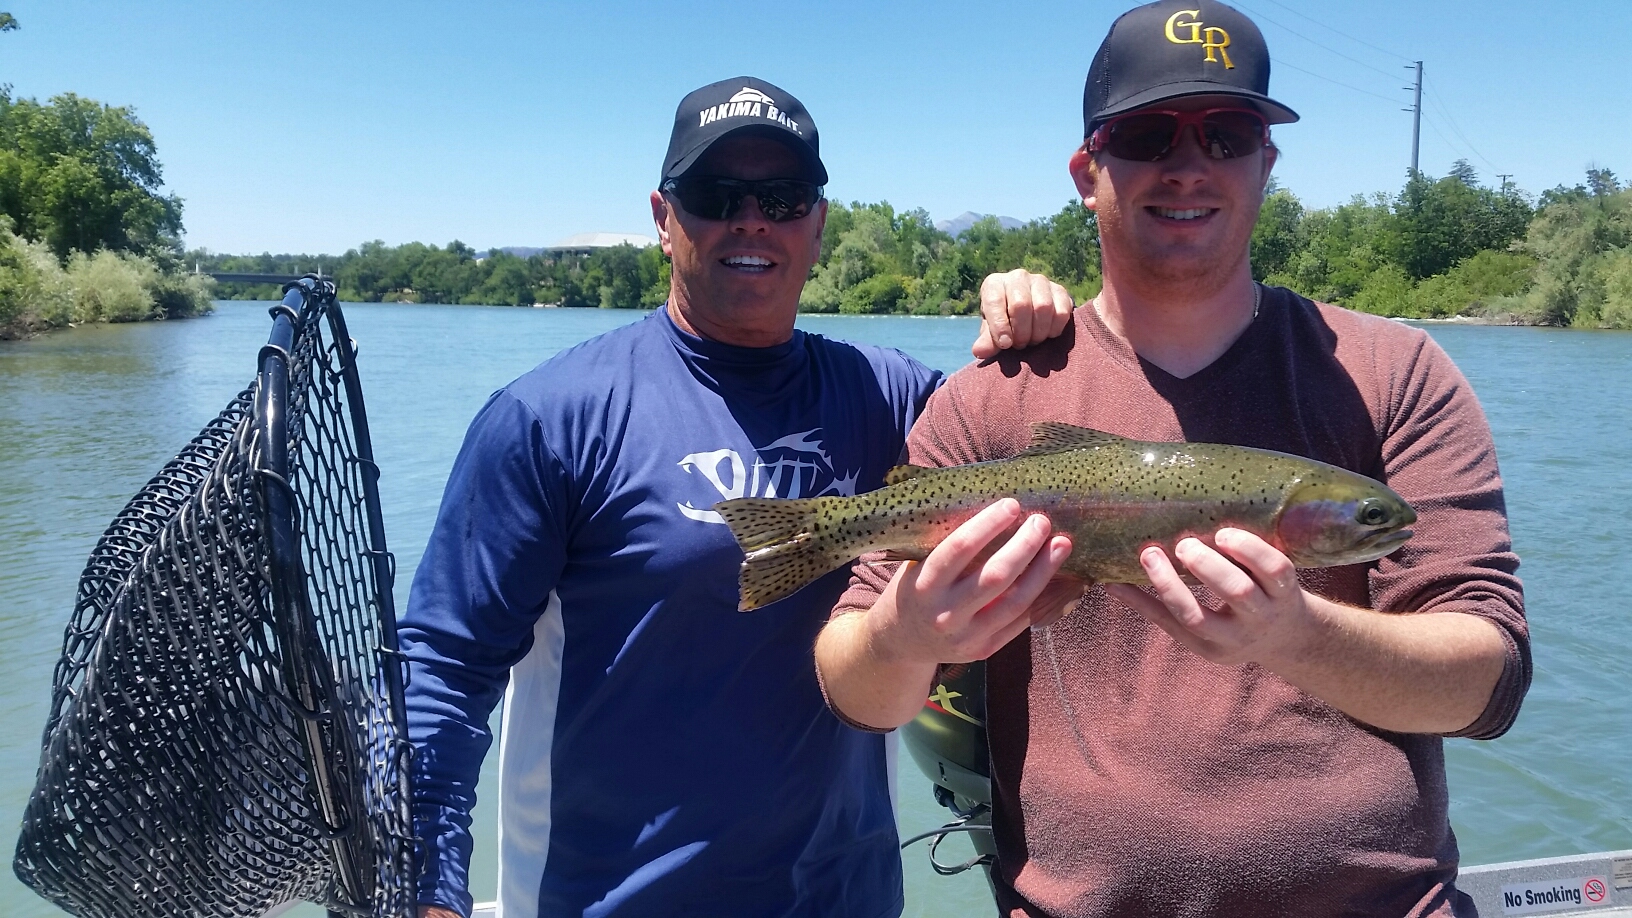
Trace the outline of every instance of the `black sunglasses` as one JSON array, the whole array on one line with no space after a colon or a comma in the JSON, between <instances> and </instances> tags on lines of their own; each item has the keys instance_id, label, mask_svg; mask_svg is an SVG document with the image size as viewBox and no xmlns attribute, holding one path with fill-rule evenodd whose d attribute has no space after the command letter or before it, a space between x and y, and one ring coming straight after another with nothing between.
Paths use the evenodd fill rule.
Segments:
<instances>
[{"instance_id":1,"label":"black sunglasses","mask_svg":"<svg viewBox=\"0 0 1632 918\"><path fill-rule=\"evenodd\" d=\"M808 215L823 195L823 188L810 182L790 179L751 181L705 176L667 180L661 187L662 191L674 194L683 209L691 215L708 220L727 220L736 215L746 197L754 197L762 214L769 222L785 222L799 219Z\"/></svg>"},{"instance_id":2,"label":"black sunglasses","mask_svg":"<svg viewBox=\"0 0 1632 918\"><path fill-rule=\"evenodd\" d=\"M1182 141L1182 133L1187 126L1194 126L1196 141L1209 158L1220 160L1252 155L1269 142L1268 124L1258 111L1239 108L1218 108L1199 111L1142 110L1111 119L1094 131L1089 140L1089 152L1102 151L1119 159L1148 162L1164 160Z\"/></svg>"}]
</instances>

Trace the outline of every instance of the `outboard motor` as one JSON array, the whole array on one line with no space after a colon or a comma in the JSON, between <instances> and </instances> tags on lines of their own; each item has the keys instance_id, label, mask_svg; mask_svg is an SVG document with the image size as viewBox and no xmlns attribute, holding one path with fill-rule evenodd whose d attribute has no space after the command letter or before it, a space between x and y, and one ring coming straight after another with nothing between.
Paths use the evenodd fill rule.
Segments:
<instances>
[{"instance_id":1,"label":"outboard motor","mask_svg":"<svg viewBox=\"0 0 1632 918\"><path fill-rule=\"evenodd\" d=\"M940 875L955 875L977 866L984 866L989 885L996 851L991 828L991 790L985 716L984 662L949 665L942 670L928 699L916 718L900 728L903 743L915 762L933 783L936 801L949 809L955 819L940 828L911 837L902 843L902 848L928 838L931 867ZM946 864L935 858L938 845L948 834L969 833L977 856L959 864Z\"/></svg>"}]
</instances>

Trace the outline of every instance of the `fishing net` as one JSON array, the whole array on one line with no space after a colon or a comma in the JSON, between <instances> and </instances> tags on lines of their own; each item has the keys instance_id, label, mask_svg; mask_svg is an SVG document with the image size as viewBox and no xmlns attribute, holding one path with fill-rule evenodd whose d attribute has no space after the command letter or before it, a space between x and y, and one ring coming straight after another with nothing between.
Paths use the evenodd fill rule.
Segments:
<instances>
[{"instance_id":1,"label":"fishing net","mask_svg":"<svg viewBox=\"0 0 1632 918\"><path fill-rule=\"evenodd\" d=\"M309 277L287 287L255 379L126 505L94 548L84 572L55 677L38 778L26 808L13 868L21 880L61 908L81 917L260 916L284 902L320 902L332 915L407 916L414 907L402 661L396 652L391 557L385 550L374 464L351 342L331 285Z\"/></svg>"}]
</instances>

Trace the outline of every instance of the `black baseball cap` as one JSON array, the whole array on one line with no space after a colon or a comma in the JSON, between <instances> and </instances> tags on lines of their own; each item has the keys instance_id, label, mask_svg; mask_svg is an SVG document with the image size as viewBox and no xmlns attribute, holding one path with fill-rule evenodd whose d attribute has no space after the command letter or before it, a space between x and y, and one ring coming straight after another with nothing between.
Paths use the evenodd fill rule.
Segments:
<instances>
[{"instance_id":1,"label":"black baseball cap","mask_svg":"<svg viewBox=\"0 0 1632 918\"><path fill-rule=\"evenodd\" d=\"M747 134L765 136L782 142L800 158L804 174L798 177L817 185L825 185L829 177L819 155L819 141L816 126L801 102L779 87L757 78L742 76L710 84L688 94L679 105L660 181L680 177L716 142L726 137Z\"/></svg>"},{"instance_id":2,"label":"black baseball cap","mask_svg":"<svg viewBox=\"0 0 1632 918\"><path fill-rule=\"evenodd\" d=\"M1228 95L1243 98L1262 113L1270 124L1296 122L1300 116L1268 95L1271 64L1267 46L1259 29L1248 17L1228 5L1210 0L1160 0L1125 12L1114 23L1092 61L1084 94L1084 136L1088 135L1105 119L1168 100L1195 95Z\"/></svg>"}]
</instances>

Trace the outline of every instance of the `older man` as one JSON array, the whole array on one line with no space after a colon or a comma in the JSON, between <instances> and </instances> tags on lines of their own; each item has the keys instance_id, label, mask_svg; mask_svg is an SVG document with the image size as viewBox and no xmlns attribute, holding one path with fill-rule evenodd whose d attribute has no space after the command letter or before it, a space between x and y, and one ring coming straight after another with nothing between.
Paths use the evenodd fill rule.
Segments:
<instances>
[{"instance_id":1,"label":"older man","mask_svg":"<svg viewBox=\"0 0 1632 918\"><path fill-rule=\"evenodd\" d=\"M799 293L819 253L826 207L816 125L798 100L770 83L744 76L703 87L681 101L651 208L664 250L673 263L669 304L646 319L563 352L496 393L477 415L458 458L400 630L411 668L408 707L415 757L415 825L424 841L420 896L423 916L468 915L469 822L491 709L506 695L499 779L501 913L505 916L895 916L902 910L901 876L882 740L850 731L825 709L810 664L810 646L843 585L843 575L753 616L736 613L738 548L712 506L726 496L851 494L878 486L940 374L893 350L845 344L794 329ZM1004 323L1059 332L1072 308L1062 288L1020 275L986 285L983 302L998 311L1009 293L1018 305Z\"/></svg>"},{"instance_id":2,"label":"older man","mask_svg":"<svg viewBox=\"0 0 1632 918\"><path fill-rule=\"evenodd\" d=\"M984 510L919 564L861 567L816 650L830 704L856 724L888 729L914 716L942 663L986 658L999 905L1005 915L1070 916L1472 915L1471 902L1454 888L1458 850L1448 822L1441 736L1497 737L1513 722L1530 677L1527 633L1491 436L1468 384L1426 333L1254 283L1248 258L1251 233L1276 155L1268 127L1297 117L1268 96L1269 57L1258 29L1237 10L1209 0L1162 1L1120 16L1092 61L1084 102L1085 142L1069 162L1078 191L1099 220L1106 286L1061 338L950 377L908 439L913 463L940 466L1007 456L1026 446L1029 421L1057 420L1144 440L1225 442L1306 455L1386 481L1417 508L1416 537L1393 556L1371 564L1304 572L1259 537L1229 527L1178 542L1175 555L1200 584L1189 589L1159 546L1138 556L1151 588L1105 584L1052 625L1027 628L1048 607L1030 609L1071 548L1068 538L1006 500Z\"/></svg>"}]
</instances>

